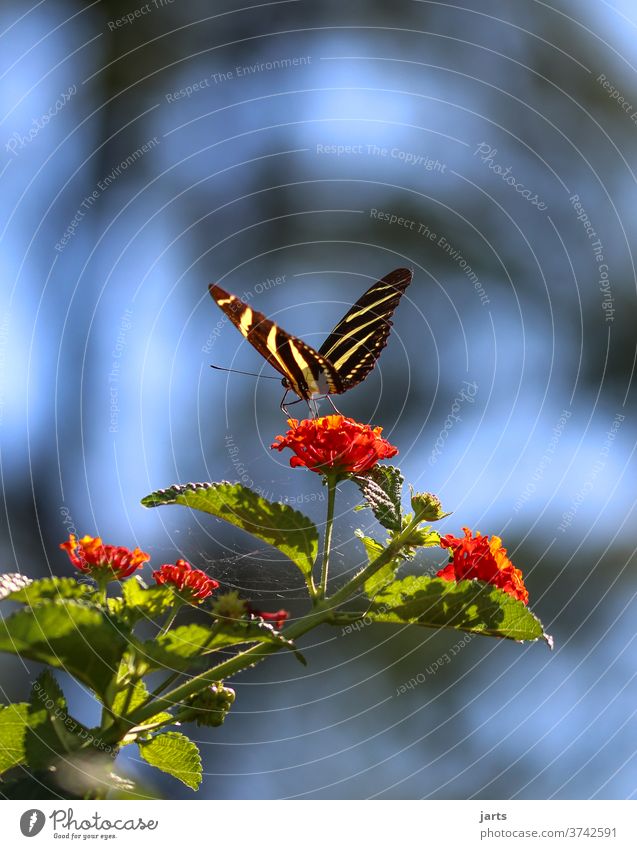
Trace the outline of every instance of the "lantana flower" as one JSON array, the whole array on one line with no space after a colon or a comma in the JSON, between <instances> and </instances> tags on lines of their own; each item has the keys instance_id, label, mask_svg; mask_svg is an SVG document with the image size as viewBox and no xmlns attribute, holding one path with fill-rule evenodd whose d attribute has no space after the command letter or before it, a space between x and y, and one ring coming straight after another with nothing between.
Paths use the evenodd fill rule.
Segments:
<instances>
[{"instance_id":1,"label":"lantana flower","mask_svg":"<svg viewBox=\"0 0 637 849\"><path fill-rule=\"evenodd\" d=\"M285 436L278 435L271 447L280 451L289 447L295 454L289 459L292 467L304 467L320 474L332 474L361 473L369 470L381 460L393 457L398 453L398 449L381 436L382 428L368 425L340 415L335 414L301 421L294 419L287 420L290 427Z\"/></svg>"},{"instance_id":2,"label":"lantana flower","mask_svg":"<svg viewBox=\"0 0 637 849\"><path fill-rule=\"evenodd\" d=\"M150 559L150 555L142 551L137 547L132 551L124 547L103 544L100 537L94 538L87 535L78 540L75 534L70 534L68 542L60 544L60 548L66 551L70 560L74 567L98 580L122 580L128 577Z\"/></svg>"},{"instance_id":3,"label":"lantana flower","mask_svg":"<svg viewBox=\"0 0 637 849\"><path fill-rule=\"evenodd\" d=\"M496 536L483 536L478 532L473 537L471 529L463 528L465 535L462 539L449 535L441 538L440 543L442 547L450 550L451 558L449 564L437 573L437 577L450 581L458 581L476 579L487 582L501 589L527 605L529 596L523 580L522 572L513 565L509 558L500 538Z\"/></svg>"},{"instance_id":4,"label":"lantana flower","mask_svg":"<svg viewBox=\"0 0 637 849\"><path fill-rule=\"evenodd\" d=\"M220 585L217 581L209 577L201 570L193 568L186 560L178 559L175 564L165 564L152 573L157 585L172 585L186 601L199 603L212 594Z\"/></svg>"}]
</instances>

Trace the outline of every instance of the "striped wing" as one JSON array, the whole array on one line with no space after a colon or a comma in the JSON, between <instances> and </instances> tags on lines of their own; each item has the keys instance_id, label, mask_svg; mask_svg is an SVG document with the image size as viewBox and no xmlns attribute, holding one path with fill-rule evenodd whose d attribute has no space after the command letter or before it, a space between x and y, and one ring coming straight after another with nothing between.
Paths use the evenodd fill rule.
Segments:
<instances>
[{"instance_id":1,"label":"striped wing","mask_svg":"<svg viewBox=\"0 0 637 849\"><path fill-rule=\"evenodd\" d=\"M413 273L410 269L398 268L375 283L366 291L336 326L319 350L319 354L331 364L339 377L342 388L338 391L343 392L361 382L374 367L381 351L386 346L392 325L391 318L403 294L412 280Z\"/></svg>"},{"instance_id":2,"label":"striped wing","mask_svg":"<svg viewBox=\"0 0 637 849\"><path fill-rule=\"evenodd\" d=\"M209 290L213 299L243 335L270 364L283 375L291 389L304 400L309 400L313 395L327 392L337 394L343 391L338 374L327 359L300 339L289 334L263 314L253 309L240 299L228 293L217 285L210 285Z\"/></svg>"}]
</instances>

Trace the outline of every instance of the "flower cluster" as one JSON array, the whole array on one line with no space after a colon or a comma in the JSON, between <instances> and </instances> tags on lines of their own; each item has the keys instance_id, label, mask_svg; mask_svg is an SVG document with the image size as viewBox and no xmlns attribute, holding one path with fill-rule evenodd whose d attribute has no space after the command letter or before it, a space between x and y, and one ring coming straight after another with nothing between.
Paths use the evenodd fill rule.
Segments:
<instances>
[{"instance_id":1,"label":"flower cluster","mask_svg":"<svg viewBox=\"0 0 637 849\"><path fill-rule=\"evenodd\" d=\"M136 548L132 551L124 547L103 544L100 537L94 538L87 535L78 540L75 534L71 534L67 542L60 544L60 548L66 552L73 566L82 572L88 574L99 582L105 580L124 580L150 560L150 555ZM193 568L187 561L180 559L174 564L165 564L152 573L157 585L172 585L185 601L199 603L211 595L220 585L217 581L209 577L201 570Z\"/></svg>"},{"instance_id":2,"label":"flower cluster","mask_svg":"<svg viewBox=\"0 0 637 849\"><path fill-rule=\"evenodd\" d=\"M172 585L186 601L199 603L209 596L220 586L216 580L210 578L201 570L193 568L188 562L179 558L175 564L165 564L152 573L157 585Z\"/></svg>"},{"instance_id":3,"label":"flower cluster","mask_svg":"<svg viewBox=\"0 0 637 849\"><path fill-rule=\"evenodd\" d=\"M124 547L103 544L100 537L94 538L87 535L78 540L75 535L71 534L67 542L60 544L60 548L66 551L73 566L99 580L122 580L128 577L150 559L150 555L136 548L132 551Z\"/></svg>"},{"instance_id":4,"label":"flower cluster","mask_svg":"<svg viewBox=\"0 0 637 849\"><path fill-rule=\"evenodd\" d=\"M441 538L440 543L442 547L450 550L451 559L447 566L438 572L437 576L449 581L458 581L476 579L487 582L501 589L527 605L529 596L524 583L522 573L510 560L500 538L496 536L483 536L477 531L474 538L470 529L464 528L465 537L459 538L449 535Z\"/></svg>"},{"instance_id":5,"label":"flower cluster","mask_svg":"<svg viewBox=\"0 0 637 849\"><path fill-rule=\"evenodd\" d=\"M393 457L398 453L398 449L381 436L382 428L370 426L337 414L313 419L302 420L288 419L289 428L285 436L277 436L271 447L280 451L289 447L294 453L290 460L291 467L304 467L320 474L331 474L361 473L368 471L381 460Z\"/></svg>"}]
</instances>

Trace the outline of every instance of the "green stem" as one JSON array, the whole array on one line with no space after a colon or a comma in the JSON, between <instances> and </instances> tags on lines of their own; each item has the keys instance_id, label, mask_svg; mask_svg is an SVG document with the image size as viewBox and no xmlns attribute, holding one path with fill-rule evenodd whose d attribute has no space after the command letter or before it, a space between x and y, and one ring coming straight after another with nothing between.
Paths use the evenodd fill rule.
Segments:
<instances>
[{"instance_id":1,"label":"green stem","mask_svg":"<svg viewBox=\"0 0 637 849\"><path fill-rule=\"evenodd\" d=\"M145 721L159 712L182 702L189 696L201 690L207 684L224 680L261 661L282 648L281 644L272 643L268 644L257 644L222 663L188 680L159 698L152 698L132 712L126 719L130 726L141 725ZM293 640L331 619L333 609L344 602L376 572L396 557L410 535L422 520L414 518L410 524L383 550L379 556L364 568L330 598L319 600L311 612L285 628L285 636ZM116 742L116 739L111 740L106 732L105 743Z\"/></svg>"},{"instance_id":2,"label":"green stem","mask_svg":"<svg viewBox=\"0 0 637 849\"><path fill-rule=\"evenodd\" d=\"M105 607L107 606L107 587L110 579L101 575L92 574L97 584L97 603Z\"/></svg>"},{"instance_id":3,"label":"green stem","mask_svg":"<svg viewBox=\"0 0 637 849\"><path fill-rule=\"evenodd\" d=\"M404 528L400 534L391 541L378 557L365 567L329 599L332 607L336 607L348 599L354 592L362 587L368 579L397 556L407 540L422 521L421 517L415 518Z\"/></svg>"},{"instance_id":4,"label":"green stem","mask_svg":"<svg viewBox=\"0 0 637 849\"><path fill-rule=\"evenodd\" d=\"M336 477L332 474L327 476L328 497L326 522L321 572L321 577L318 596L319 600L325 598L327 590L327 586L333 527L336 486Z\"/></svg>"}]
</instances>

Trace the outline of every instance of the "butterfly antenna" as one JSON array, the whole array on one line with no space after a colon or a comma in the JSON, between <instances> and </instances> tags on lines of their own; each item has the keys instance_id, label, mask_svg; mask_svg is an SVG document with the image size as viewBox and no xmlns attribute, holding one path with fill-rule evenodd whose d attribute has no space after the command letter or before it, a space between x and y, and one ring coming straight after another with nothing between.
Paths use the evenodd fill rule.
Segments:
<instances>
[{"instance_id":1,"label":"butterfly antenna","mask_svg":"<svg viewBox=\"0 0 637 849\"><path fill-rule=\"evenodd\" d=\"M229 373L233 373L256 377L266 379L278 380L280 379L274 376L255 373L222 367L214 365L209 365L212 369L224 371Z\"/></svg>"}]
</instances>

